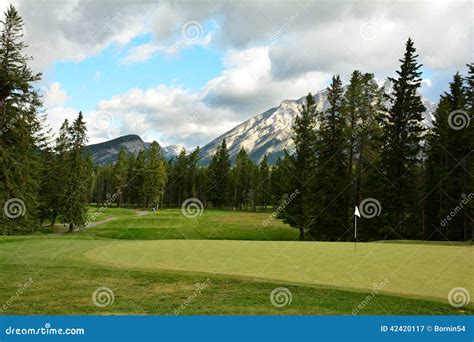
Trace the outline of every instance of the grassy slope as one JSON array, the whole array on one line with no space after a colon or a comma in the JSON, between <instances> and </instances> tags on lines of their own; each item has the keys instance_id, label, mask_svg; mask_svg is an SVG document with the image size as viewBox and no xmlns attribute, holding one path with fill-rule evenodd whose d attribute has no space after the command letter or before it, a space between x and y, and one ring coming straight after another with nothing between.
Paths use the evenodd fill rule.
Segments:
<instances>
[{"instance_id":1,"label":"grassy slope","mask_svg":"<svg viewBox=\"0 0 474 342\"><path fill-rule=\"evenodd\" d=\"M129 242L98 237L111 236L102 233L110 229L120 234L111 221L81 233L27 237L0 237L0 307L15 295L19 285L31 277L34 282L1 314L170 314L196 292L196 284L211 279L211 285L195 298L181 314L350 314L370 293L362 291L350 291L315 285L298 285L293 281L265 281L239 276L204 274L195 272L135 269L105 266L92 261L83 254L93 249ZM474 314L474 308L456 309L443 302L378 294L359 314ZM266 236L251 229L251 221L260 220L259 214L219 212L203 215L197 228L201 236L203 226L214 222L216 229L208 229L206 234L215 238L227 238L224 226L229 228L231 238L240 237L247 240ZM115 294L115 303L102 309L92 303L92 292L101 285L111 288ZM269 299L270 292L279 285L291 289L293 299L291 304L282 308L272 306ZM145 218L147 232L165 237L156 231L162 229L182 230L171 224L166 225L151 214ZM121 217L116 223L125 224L136 219L141 222L143 218L130 211L121 213ZM243 221L241 232L238 223L246 215L258 215ZM192 229L185 227L185 237L192 236ZM295 231L285 228L279 238ZM169 216L179 217L179 211L169 211ZM278 237L278 229L271 233ZM175 241L175 243L186 243L189 241ZM113 214L114 210L109 210L109 214Z\"/></svg>"}]
</instances>

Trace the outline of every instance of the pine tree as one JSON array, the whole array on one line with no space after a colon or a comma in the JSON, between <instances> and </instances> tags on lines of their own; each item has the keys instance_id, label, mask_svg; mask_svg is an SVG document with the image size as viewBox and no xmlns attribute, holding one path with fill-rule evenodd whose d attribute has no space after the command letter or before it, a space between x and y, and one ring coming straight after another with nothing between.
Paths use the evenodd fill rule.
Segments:
<instances>
[{"instance_id":1,"label":"pine tree","mask_svg":"<svg viewBox=\"0 0 474 342\"><path fill-rule=\"evenodd\" d=\"M383 129L383 143L381 153L381 163L380 168L386 180L385 185L379 195L385 222L385 229L388 236L394 238L421 237L421 206L420 185L422 149L421 142L424 130L422 113L426 110L417 91L421 84L421 74L419 70L421 66L417 61L418 56L412 40L408 39L404 56L400 61L401 67L397 72L398 78L389 78L393 85L393 95L387 96L392 105L382 123Z\"/></svg>"},{"instance_id":2,"label":"pine tree","mask_svg":"<svg viewBox=\"0 0 474 342\"><path fill-rule=\"evenodd\" d=\"M242 210L246 207L250 198L251 186L252 168L251 161L248 156L244 148L242 148L239 152L236 159L236 165L234 171L234 208Z\"/></svg>"},{"instance_id":3,"label":"pine tree","mask_svg":"<svg viewBox=\"0 0 474 342\"><path fill-rule=\"evenodd\" d=\"M195 150L189 155L188 160L188 175L189 179L188 186L189 186L188 191L189 196L194 198L198 197L198 186L199 188L198 179L199 166L200 156L200 149L198 145Z\"/></svg>"},{"instance_id":4,"label":"pine tree","mask_svg":"<svg viewBox=\"0 0 474 342\"><path fill-rule=\"evenodd\" d=\"M128 158L127 154L124 150L120 150L118 155L117 160L114 166L114 192L116 200L117 207L122 207L124 200L124 193L127 186L127 182L128 164L127 166Z\"/></svg>"},{"instance_id":5,"label":"pine tree","mask_svg":"<svg viewBox=\"0 0 474 342\"><path fill-rule=\"evenodd\" d=\"M466 205L459 206L469 193L469 185L472 181L472 163L469 156L472 152L472 130L467 123L463 129L454 129L452 115L459 115L467 121L468 107L468 99L469 93L460 74L456 73L450 85L450 90L442 95L434 115L435 119L428 140L428 156L426 164L427 173L426 178L426 187L428 207L427 214L429 233L428 238L439 240L447 239L452 240L466 240L471 238L469 223L469 214ZM453 217L447 218L457 206L460 211Z\"/></svg>"},{"instance_id":6,"label":"pine tree","mask_svg":"<svg viewBox=\"0 0 474 342\"><path fill-rule=\"evenodd\" d=\"M313 237L325 240L332 240L347 239L346 235L348 227L347 210L347 203L346 199L348 186L346 177L347 173L347 141L345 137L346 127L346 123L343 114L343 94L342 83L339 76L332 77L332 82L328 89L328 96L329 108L322 114L319 132L317 156L318 154L316 181L317 196L318 200L316 206L317 210L311 225L311 233Z\"/></svg>"},{"instance_id":7,"label":"pine tree","mask_svg":"<svg viewBox=\"0 0 474 342\"><path fill-rule=\"evenodd\" d=\"M231 169L230 161L225 139L224 140L212 158L209 166L208 175L208 197L214 207L220 207L226 204L228 196L230 184L229 179L230 178L229 173Z\"/></svg>"},{"instance_id":8,"label":"pine tree","mask_svg":"<svg viewBox=\"0 0 474 342\"><path fill-rule=\"evenodd\" d=\"M145 204L147 208L152 207L158 209L162 201L167 180L166 162L165 162L161 153L161 146L155 141L153 141L150 146L146 154L146 162L144 172L144 176L143 189L145 197Z\"/></svg>"},{"instance_id":9,"label":"pine tree","mask_svg":"<svg viewBox=\"0 0 474 342\"><path fill-rule=\"evenodd\" d=\"M265 155L260 163L258 167L258 181L256 189L258 196L258 203L261 208L266 212L267 205L271 203L271 178L270 167L269 167L267 155Z\"/></svg>"},{"instance_id":10,"label":"pine tree","mask_svg":"<svg viewBox=\"0 0 474 342\"><path fill-rule=\"evenodd\" d=\"M88 186L90 179L89 168L87 164L86 153L86 148L87 138L86 134L87 130L83 118L82 112L79 112L78 117L69 128L69 139L68 143L69 149L66 156L65 167L65 171L67 175L66 184L66 194L64 210L62 217L64 223L69 224L69 232L73 232L75 228L79 228L84 226L86 222L86 206L89 191Z\"/></svg>"},{"instance_id":11,"label":"pine tree","mask_svg":"<svg viewBox=\"0 0 474 342\"><path fill-rule=\"evenodd\" d=\"M295 154L290 158L291 162L287 170L286 174L288 178L286 197L290 196L294 193L298 194L288 204L284 204L284 198L279 199L282 210L280 215L284 221L299 230L299 236L300 240L304 240L306 230L308 230L312 222L314 205L313 189L311 185L315 169L316 128L317 118L316 105L311 93L306 96L306 102L301 106L299 115L295 120L293 127L293 139L295 147Z\"/></svg>"},{"instance_id":12,"label":"pine tree","mask_svg":"<svg viewBox=\"0 0 474 342\"><path fill-rule=\"evenodd\" d=\"M9 200L22 203L18 218L9 218L5 215L0 216L0 225L4 233L10 234L33 230L39 226L37 210L37 191L40 184L40 176L37 171L41 169L37 157L37 148L44 138L40 133L42 120L38 113L41 102L37 92L34 88L34 83L42 78L40 74L34 74L28 66L28 62L32 57L25 56L23 52L27 46L23 42L23 20L11 4L5 14L5 19L1 22L2 28L0 40L0 180L0 200L2 204Z\"/></svg>"}]
</instances>

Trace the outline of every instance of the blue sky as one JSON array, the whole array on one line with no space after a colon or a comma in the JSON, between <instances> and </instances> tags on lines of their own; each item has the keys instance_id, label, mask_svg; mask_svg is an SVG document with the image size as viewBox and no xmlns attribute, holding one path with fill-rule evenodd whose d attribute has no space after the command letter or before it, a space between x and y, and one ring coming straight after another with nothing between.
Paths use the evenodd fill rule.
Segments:
<instances>
[{"instance_id":1,"label":"blue sky","mask_svg":"<svg viewBox=\"0 0 474 342\"><path fill-rule=\"evenodd\" d=\"M434 102L446 88L455 71L466 72L465 64L471 60L471 4L468 0L404 2L339 0L331 1L234 2L140 1L48 1L8 0L0 4L2 12L11 1L17 7L25 22L25 36L34 69L43 72L44 77L39 86L44 95L48 123L55 132L65 118L73 119L80 109L84 112L91 144L126 134L137 134L147 141L158 140L162 145L182 144L189 148L206 143L238 124L288 99L295 99L324 88L334 73L340 74L343 82L347 82L353 69L374 73L379 81L396 74L407 37L413 38L424 67L422 94Z\"/></svg>"},{"instance_id":2,"label":"blue sky","mask_svg":"<svg viewBox=\"0 0 474 342\"><path fill-rule=\"evenodd\" d=\"M64 104L85 111L92 111L100 100L109 98L116 94L124 93L130 88L150 88L159 84L165 84L184 87L195 92L205 86L208 80L218 76L222 71L222 53L215 49L199 46L191 46L174 55L168 55L161 53L157 53L151 58L145 62L128 64L123 61L127 52L134 47L147 43L152 40L150 33L136 38L125 46L119 46L115 44L103 50L98 54L78 62L56 62L45 74L45 82L59 82L64 90L73 96L69 97Z\"/></svg>"}]
</instances>

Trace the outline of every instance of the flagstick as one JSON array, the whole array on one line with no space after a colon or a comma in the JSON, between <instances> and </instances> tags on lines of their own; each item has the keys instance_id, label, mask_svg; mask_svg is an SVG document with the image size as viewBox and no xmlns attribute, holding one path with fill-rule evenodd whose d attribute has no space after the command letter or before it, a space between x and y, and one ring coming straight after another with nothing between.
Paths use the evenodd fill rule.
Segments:
<instances>
[{"instance_id":1,"label":"flagstick","mask_svg":"<svg viewBox=\"0 0 474 342\"><path fill-rule=\"evenodd\" d=\"M356 250L357 236L357 217L358 216L354 215L355 223L355 232L354 236L355 234L354 249L354 250L356 254Z\"/></svg>"}]
</instances>

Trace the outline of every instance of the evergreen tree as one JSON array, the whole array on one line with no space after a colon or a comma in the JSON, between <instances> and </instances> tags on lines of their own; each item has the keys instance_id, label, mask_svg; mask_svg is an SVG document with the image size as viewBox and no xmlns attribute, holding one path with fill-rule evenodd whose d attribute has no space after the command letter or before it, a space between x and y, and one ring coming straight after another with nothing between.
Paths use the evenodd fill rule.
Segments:
<instances>
[{"instance_id":1,"label":"evergreen tree","mask_svg":"<svg viewBox=\"0 0 474 342\"><path fill-rule=\"evenodd\" d=\"M28 66L28 62L32 57L25 56L23 52L27 46L23 42L23 20L11 4L5 14L5 18L1 22L2 28L0 40L0 180L0 201L2 205L8 201L13 201L20 206L15 208L20 210L18 217L10 218L5 215L0 216L0 225L4 234L12 234L24 231L32 231L39 226L37 210L37 191L40 184L40 176L38 172L41 169L37 157L37 146L44 141L40 133L42 120L38 113L41 102L37 92L33 87L34 83L42 78L40 74L34 74ZM17 212L12 215L16 216Z\"/></svg>"},{"instance_id":2,"label":"evergreen tree","mask_svg":"<svg viewBox=\"0 0 474 342\"><path fill-rule=\"evenodd\" d=\"M66 191L64 211L61 220L69 225L69 232L73 232L75 228L84 226L86 222L86 204L89 192L88 185L90 181L90 170L88 166L86 156L87 130L84 122L82 113L80 111L78 117L69 128L69 140L66 145L70 146L66 156L64 172L67 174L66 183Z\"/></svg>"},{"instance_id":3,"label":"evergreen tree","mask_svg":"<svg viewBox=\"0 0 474 342\"><path fill-rule=\"evenodd\" d=\"M258 180L256 189L258 196L258 205L264 210L262 211L266 211L267 205L271 203L271 178L270 167L269 167L267 155L265 155L260 163L258 167Z\"/></svg>"},{"instance_id":4,"label":"evergreen tree","mask_svg":"<svg viewBox=\"0 0 474 342\"><path fill-rule=\"evenodd\" d=\"M316 105L311 93L306 96L306 102L301 106L299 115L295 120L293 127L293 139L295 146L295 151L287 170L287 177L289 177L286 192L284 197L290 196L294 193L298 194L288 204L283 205L285 198L279 199L282 210L280 215L284 221L299 230L299 236L300 240L305 240L305 233L309 228L313 218L314 204L313 189L311 185L315 170L316 126L317 118Z\"/></svg>"},{"instance_id":5,"label":"evergreen tree","mask_svg":"<svg viewBox=\"0 0 474 342\"><path fill-rule=\"evenodd\" d=\"M231 167L228 150L224 139L210 162L208 176L208 197L214 207L220 207L226 204L228 197L230 183L229 180L229 174Z\"/></svg>"},{"instance_id":6,"label":"evergreen tree","mask_svg":"<svg viewBox=\"0 0 474 342\"><path fill-rule=\"evenodd\" d=\"M146 163L144 173L143 191L145 196L145 207L152 207L158 209L160 204L162 201L167 180L166 164L161 153L161 146L155 141L153 141L150 146L146 154Z\"/></svg>"},{"instance_id":7,"label":"evergreen tree","mask_svg":"<svg viewBox=\"0 0 474 342\"><path fill-rule=\"evenodd\" d=\"M346 163L347 157L347 142L345 138L346 124L343 114L343 94L342 83L339 76L334 76L328 90L328 96L329 108L322 114L319 134L317 156L318 154L316 182L317 196L316 213L311 225L311 233L313 237L325 240L334 240L345 239L348 227L347 210L347 203L346 199L347 193L347 167Z\"/></svg>"},{"instance_id":8,"label":"evergreen tree","mask_svg":"<svg viewBox=\"0 0 474 342\"><path fill-rule=\"evenodd\" d=\"M251 163L252 163L243 147L239 152L236 159L236 164L234 172L234 208L243 209L247 206L251 193L251 182L253 169Z\"/></svg>"},{"instance_id":9,"label":"evergreen tree","mask_svg":"<svg viewBox=\"0 0 474 342\"><path fill-rule=\"evenodd\" d=\"M401 67L397 72L398 78L389 78L393 85L393 95L388 96L391 106L383 120L383 143L381 153L381 163L380 168L386 181L379 196L385 221L385 233L391 238L421 237L421 224L420 219L422 210L421 206L420 185L422 149L421 142L424 130L422 122L425 109L420 96L417 91L421 84L421 74L419 70L421 66L417 61L418 56L412 40L408 39L404 56L400 61Z\"/></svg>"},{"instance_id":10,"label":"evergreen tree","mask_svg":"<svg viewBox=\"0 0 474 342\"><path fill-rule=\"evenodd\" d=\"M122 207L124 200L124 196L125 188L127 187L127 183L128 165L127 166L128 158L127 154L124 150L120 150L120 151L117 157L117 161L114 166L114 172L113 170L114 178L114 192L116 200L117 207Z\"/></svg>"},{"instance_id":11,"label":"evergreen tree","mask_svg":"<svg viewBox=\"0 0 474 342\"><path fill-rule=\"evenodd\" d=\"M472 129L467 125L468 103L469 93L464 85L464 80L460 74L456 73L450 85L450 90L440 97L440 101L434 115L435 119L428 140L428 156L426 164L427 172L426 178L427 206L428 234L427 238L439 240L466 240L471 238L471 232L469 215L467 203L460 206L470 192L469 184L472 184L473 167L469 157L473 150ZM460 115L466 124L462 129L454 129L453 115ZM447 219L449 215L456 207L460 208L456 215Z\"/></svg>"}]
</instances>

